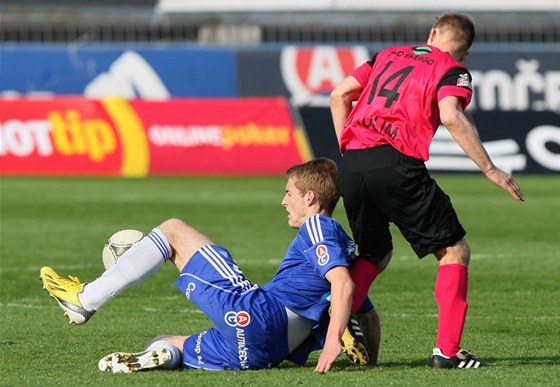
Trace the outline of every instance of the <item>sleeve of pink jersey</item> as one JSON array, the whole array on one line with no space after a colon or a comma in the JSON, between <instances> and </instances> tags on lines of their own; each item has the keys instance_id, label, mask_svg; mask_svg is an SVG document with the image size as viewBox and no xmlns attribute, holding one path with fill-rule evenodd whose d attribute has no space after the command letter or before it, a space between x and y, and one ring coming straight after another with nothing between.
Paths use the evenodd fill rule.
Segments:
<instances>
[{"instance_id":1,"label":"sleeve of pink jersey","mask_svg":"<svg viewBox=\"0 0 560 387\"><path fill-rule=\"evenodd\" d=\"M367 84L372 67L370 63L369 62L365 62L360 66L355 69L350 75L354 77L360 84L363 89Z\"/></svg>"},{"instance_id":2,"label":"sleeve of pink jersey","mask_svg":"<svg viewBox=\"0 0 560 387\"><path fill-rule=\"evenodd\" d=\"M470 103L472 98L472 92L469 88L457 86L448 85L446 86L442 86L438 91L437 95L438 103L444 98L450 96L454 96L460 98L462 101L462 106L464 111Z\"/></svg>"}]
</instances>

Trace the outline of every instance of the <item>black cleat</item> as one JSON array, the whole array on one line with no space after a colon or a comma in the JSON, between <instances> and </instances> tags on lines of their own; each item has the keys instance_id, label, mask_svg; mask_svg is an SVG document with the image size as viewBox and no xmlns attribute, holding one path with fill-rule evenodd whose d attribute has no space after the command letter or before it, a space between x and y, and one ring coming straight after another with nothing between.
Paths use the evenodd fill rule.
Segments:
<instances>
[{"instance_id":1,"label":"black cleat","mask_svg":"<svg viewBox=\"0 0 560 387\"><path fill-rule=\"evenodd\" d=\"M469 351L462 349L453 357L449 357L443 354L439 348L434 348L433 353L431 360L431 366L434 368L442 369L463 368L461 369L474 368L489 367L490 365L479 360L474 357Z\"/></svg>"}]
</instances>

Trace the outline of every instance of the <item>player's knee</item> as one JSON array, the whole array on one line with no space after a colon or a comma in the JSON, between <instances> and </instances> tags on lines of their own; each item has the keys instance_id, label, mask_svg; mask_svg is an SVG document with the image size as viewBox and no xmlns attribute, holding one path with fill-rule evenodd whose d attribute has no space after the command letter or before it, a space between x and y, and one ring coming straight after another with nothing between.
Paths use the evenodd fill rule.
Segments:
<instances>
[{"instance_id":1,"label":"player's knee","mask_svg":"<svg viewBox=\"0 0 560 387\"><path fill-rule=\"evenodd\" d=\"M468 266L470 259L471 254L470 247L466 240L463 238L453 246L457 251L456 254L458 257L459 263L464 264L462 265Z\"/></svg>"},{"instance_id":2,"label":"player's knee","mask_svg":"<svg viewBox=\"0 0 560 387\"><path fill-rule=\"evenodd\" d=\"M452 264L456 263L468 266L470 259L471 254L470 247L466 240L464 238L459 241L453 245L439 250L435 254L436 258L440 261L440 264Z\"/></svg>"},{"instance_id":3,"label":"player's knee","mask_svg":"<svg viewBox=\"0 0 560 387\"><path fill-rule=\"evenodd\" d=\"M170 335L159 335L161 336L157 336L152 339L146 344L146 348L153 344L154 343L159 341L164 340L172 336Z\"/></svg>"},{"instance_id":4,"label":"player's knee","mask_svg":"<svg viewBox=\"0 0 560 387\"><path fill-rule=\"evenodd\" d=\"M180 219L176 218L172 218L165 220L161 225L156 228L160 229L165 235L170 234L185 227L186 226L185 222Z\"/></svg>"},{"instance_id":5,"label":"player's knee","mask_svg":"<svg viewBox=\"0 0 560 387\"><path fill-rule=\"evenodd\" d=\"M185 234L185 232L189 227L185 222L180 219L176 218L171 218L164 221L160 226L156 227L164 234L171 246L174 246L178 237Z\"/></svg>"},{"instance_id":6,"label":"player's knee","mask_svg":"<svg viewBox=\"0 0 560 387\"><path fill-rule=\"evenodd\" d=\"M379 263L378 265L379 267L379 273L383 272L389 264L393 254L393 253L392 249Z\"/></svg>"}]
</instances>

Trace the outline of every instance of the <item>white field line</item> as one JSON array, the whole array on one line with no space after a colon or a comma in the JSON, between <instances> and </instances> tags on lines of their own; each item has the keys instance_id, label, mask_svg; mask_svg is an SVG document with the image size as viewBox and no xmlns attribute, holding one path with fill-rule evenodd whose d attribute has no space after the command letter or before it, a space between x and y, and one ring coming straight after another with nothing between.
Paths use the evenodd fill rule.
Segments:
<instances>
[{"instance_id":1,"label":"white field line","mask_svg":"<svg viewBox=\"0 0 560 387\"><path fill-rule=\"evenodd\" d=\"M45 262L44 266L50 266L59 274L63 276L69 275L76 275L77 272L84 270L94 268L98 270L100 276L103 272L102 261L100 257L99 263L94 262L86 264L59 265L55 263L49 263ZM0 274L5 273L12 273L37 272L37 278L39 278L39 273L42 266L15 266L2 265L0 261ZM281 262L281 258L265 259L261 261L256 257L255 260L239 259L235 259L236 263L242 267L244 266L259 265L263 264L278 266Z\"/></svg>"},{"instance_id":2,"label":"white field line","mask_svg":"<svg viewBox=\"0 0 560 387\"><path fill-rule=\"evenodd\" d=\"M6 303L0 303L0 309L34 309L38 310L49 309L55 309L58 307L55 305L40 305L35 303L15 302L10 302ZM201 310L194 308L179 308L173 312L175 313L188 314L204 314ZM169 308L163 308L143 307L142 310L146 312L153 313L158 313L169 312ZM178 297L178 301L179 299L182 301L182 297Z\"/></svg>"},{"instance_id":3,"label":"white field line","mask_svg":"<svg viewBox=\"0 0 560 387\"><path fill-rule=\"evenodd\" d=\"M404 319L415 319L422 318L437 319L438 315L429 313L425 314L401 313L382 313L383 316L388 317ZM6 304L0 304L0 309L8 308L11 309L48 309L55 308L55 306L47 305L36 305L20 303L8 303ZM508 319L518 321L555 321L560 320L560 316L513 316L509 315ZM174 313L181 314L195 314L199 315L204 313L200 310L191 308L180 308L173 311ZM160 313L169 312L169 308L161 308L161 309L149 307L145 307L141 309L148 313ZM467 316L469 320L494 320L498 318L495 316L471 316Z\"/></svg>"},{"instance_id":4,"label":"white field line","mask_svg":"<svg viewBox=\"0 0 560 387\"><path fill-rule=\"evenodd\" d=\"M45 265L53 267L60 275L64 276L68 274L76 275L76 272L94 267L99 269L99 275L103 273L103 268L101 264L101 259L99 259L99 264L94 263L66 265L56 265L56 263L52 265L45 263ZM39 273L41 266L12 266L0 265L0 274L4 273L37 272L37 278L39 278ZM260 260L236 259L236 261L240 267L266 264L268 265L279 266L281 262L281 258L271 258ZM471 255L471 259L504 258L508 258L514 255L510 253L476 253ZM412 259L417 260L417 257L413 255L401 255L403 254L393 256L393 260L403 261ZM553 256L558 256L558 251L549 253ZM543 253L548 256L550 254Z\"/></svg>"},{"instance_id":5,"label":"white field line","mask_svg":"<svg viewBox=\"0 0 560 387\"><path fill-rule=\"evenodd\" d=\"M203 313L200 309L186 308L179 308L175 310L173 310L173 313L180 314L203 314ZM144 307L142 310L149 313L162 313L165 311L169 311L169 309L168 308L164 309L162 308Z\"/></svg>"},{"instance_id":6,"label":"white field line","mask_svg":"<svg viewBox=\"0 0 560 387\"><path fill-rule=\"evenodd\" d=\"M476 260L487 259L494 258L492 259L505 258L510 258L514 256L513 254L509 253L476 253L471 255L471 259ZM394 256L392 260L406 261L411 259L418 260L417 256L409 255L398 255ZM431 256L427 256L423 259L427 259Z\"/></svg>"},{"instance_id":7,"label":"white field line","mask_svg":"<svg viewBox=\"0 0 560 387\"><path fill-rule=\"evenodd\" d=\"M380 312L383 316L387 317L407 319L426 318L437 319L438 315L435 313L386 313ZM15 302L9 302L8 304L0 303L0 309L9 308L40 309L55 309L57 305L39 305L31 303ZM509 315L508 320L525 321L553 321L560 320L560 316L556 316L552 315L548 316L515 316ZM172 312L174 313L187 314L204 314L201 310L194 308L178 308ZM143 307L142 310L149 313L168 313L170 308L165 308ZM478 320L482 319L487 320L494 320L500 318L496 316L482 316L470 315L468 319L474 319Z\"/></svg>"},{"instance_id":8,"label":"white field line","mask_svg":"<svg viewBox=\"0 0 560 387\"><path fill-rule=\"evenodd\" d=\"M94 264L85 264L65 265L61 265L46 263L43 266L49 266L54 268L59 274L64 275L63 273L70 272L70 274L75 271L81 270L88 269L92 267L99 267L99 273L101 274L103 271L102 261L100 257L98 265ZM0 273L6 273L29 272L37 272L37 278L39 278L39 273L42 266L11 266L2 265L0 268Z\"/></svg>"},{"instance_id":9,"label":"white field line","mask_svg":"<svg viewBox=\"0 0 560 387\"><path fill-rule=\"evenodd\" d=\"M388 317L393 317L406 319L411 318L433 318L437 319L438 315L434 314L396 313L382 313L381 311L380 315ZM560 320L560 316L514 316L508 315L508 320L527 321L539 321L556 320ZM470 316L470 315L466 318L471 319L481 320L479 319L490 320L499 319L499 316Z\"/></svg>"}]
</instances>

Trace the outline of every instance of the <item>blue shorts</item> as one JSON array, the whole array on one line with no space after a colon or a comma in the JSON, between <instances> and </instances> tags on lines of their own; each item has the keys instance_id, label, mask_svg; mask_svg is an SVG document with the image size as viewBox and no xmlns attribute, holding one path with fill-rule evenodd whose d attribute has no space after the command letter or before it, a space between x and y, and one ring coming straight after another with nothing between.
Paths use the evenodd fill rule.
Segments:
<instances>
[{"instance_id":1,"label":"blue shorts","mask_svg":"<svg viewBox=\"0 0 560 387\"><path fill-rule=\"evenodd\" d=\"M196 368L212 370L232 369L236 370L269 368L283 361L288 355L287 326L287 316L285 308L257 285L252 284L234 262L230 254L225 248L214 245L207 245L200 248L193 256L184 268L175 284L184 295L201 309L214 323L215 327L193 335L183 342L183 368Z\"/></svg>"}]
</instances>

